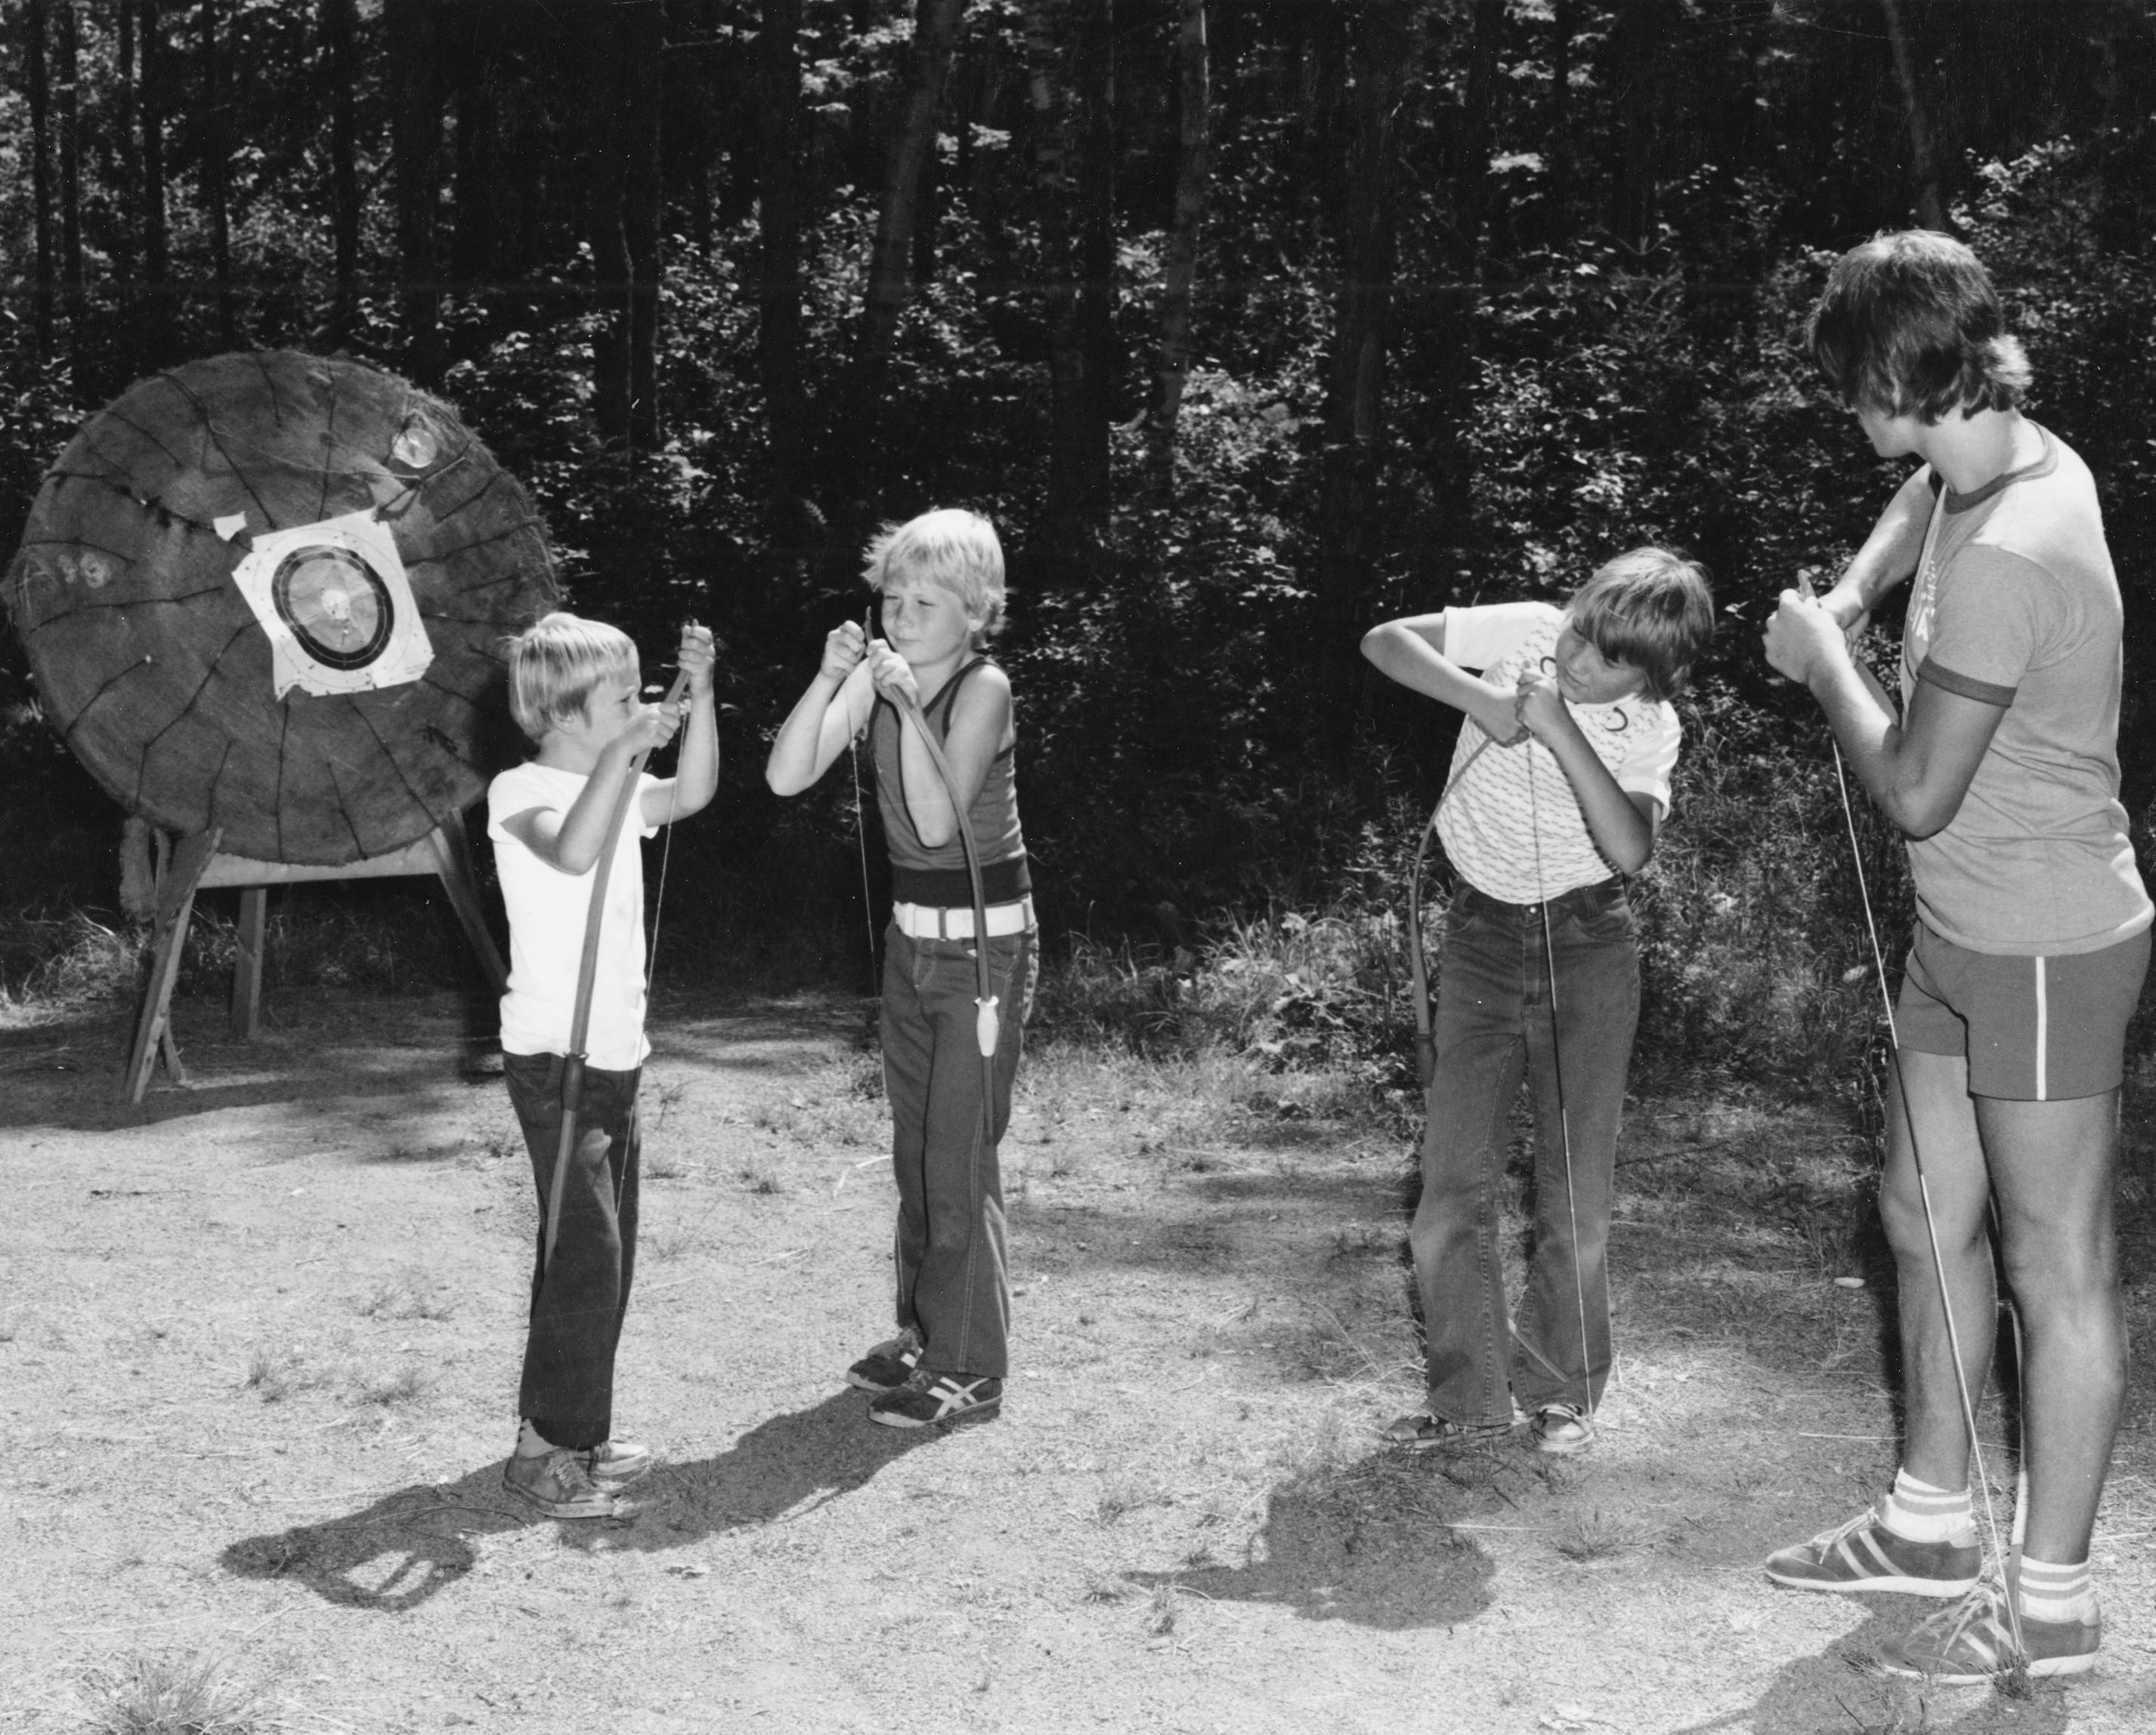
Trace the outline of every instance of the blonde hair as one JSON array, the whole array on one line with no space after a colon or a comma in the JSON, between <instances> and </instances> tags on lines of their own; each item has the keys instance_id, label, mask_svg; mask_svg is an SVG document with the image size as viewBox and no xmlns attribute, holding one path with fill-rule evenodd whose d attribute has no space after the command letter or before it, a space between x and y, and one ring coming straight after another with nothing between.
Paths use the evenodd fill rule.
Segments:
<instances>
[{"instance_id":1,"label":"blonde hair","mask_svg":"<svg viewBox=\"0 0 2156 1735\"><path fill-rule=\"evenodd\" d=\"M511 708L516 724L535 745L560 721L583 711L596 686L608 677L625 675L634 682L641 674L634 641L618 628L557 610L506 640Z\"/></svg>"},{"instance_id":2,"label":"blonde hair","mask_svg":"<svg viewBox=\"0 0 2156 1735\"><path fill-rule=\"evenodd\" d=\"M974 637L977 644L998 634L1004 625L1005 567L997 531L988 519L963 508L928 511L901 524L887 524L869 545L865 556L864 578L871 589L880 591L892 577L922 576L961 598L968 615L983 623Z\"/></svg>"},{"instance_id":3,"label":"blonde hair","mask_svg":"<svg viewBox=\"0 0 2156 1735\"><path fill-rule=\"evenodd\" d=\"M1698 563L1664 547L1644 547L1615 557L1599 567L1570 599L1566 610L1573 629L1609 660L1637 668L1644 676L1642 690L1649 699L1668 701L1683 690L1691 666L1707 649L1716 625L1712 598L1705 570Z\"/></svg>"}]
</instances>

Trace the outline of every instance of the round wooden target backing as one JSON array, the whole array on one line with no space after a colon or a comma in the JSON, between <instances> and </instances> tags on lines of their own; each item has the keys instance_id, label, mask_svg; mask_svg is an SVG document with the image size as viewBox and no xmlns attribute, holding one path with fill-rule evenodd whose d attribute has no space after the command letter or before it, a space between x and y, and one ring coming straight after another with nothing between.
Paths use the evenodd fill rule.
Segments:
<instances>
[{"instance_id":1,"label":"round wooden target backing","mask_svg":"<svg viewBox=\"0 0 2156 1735\"><path fill-rule=\"evenodd\" d=\"M528 497L446 405L390 374L352 362L280 352L222 355L143 380L84 425L43 482L7 583L7 603L51 721L102 786L130 811L182 834L223 827L225 851L270 861L330 866L400 848L480 798L492 773L518 757L499 644L557 600L551 551ZM273 693L270 642L232 577L255 536L360 511L372 511L391 529L434 656L420 680L352 694Z\"/></svg>"}]
</instances>

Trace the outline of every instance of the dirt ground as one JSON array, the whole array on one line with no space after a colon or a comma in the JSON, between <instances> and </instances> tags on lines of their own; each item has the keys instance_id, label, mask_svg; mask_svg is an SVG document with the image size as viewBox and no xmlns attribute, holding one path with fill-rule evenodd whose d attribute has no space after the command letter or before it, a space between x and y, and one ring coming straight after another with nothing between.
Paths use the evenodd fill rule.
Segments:
<instances>
[{"instance_id":1,"label":"dirt ground","mask_svg":"<svg viewBox=\"0 0 2156 1735\"><path fill-rule=\"evenodd\" d=\"M0 1034L0 1379L11 1457L0 1600L0 1730L80 1730L105 1677L142 1658L206 1657L259 1696L263 1729L785 1730L1568 1731L2142 1730L2156 1723L2156 1381L2139 1374L2096 1551L2108 1625L2101 1671L2015 1702L1980 1688L1921 1692L1866 1671L1868 1648L1923 1612L1903 1598L1840 1599L1777 1591L1759 1558L1862 1507L1894 1462L1876 1249L1851 1238L1820 1177L1849 1171L1844 1128L1733 1102L1643 1103L1630 1118L1617 1230L1619 1367L1594 1452L1559 1462L1515 1446L1409 1459L1380 1453L1373 1430L1417 1394L1404 1255L1406 1147L1309 1082L1219 1065L1163 1070L1045 1047L1029 1060L1005 1163L1014 1235L1016 1372L1003 1418L932 1437L872 1427L840 1372L886 1325L891 1187L874 1064L854 1002L664 1008L647 1079L646 1233L619 1383L618 1424L664 1456L638 1517L597 1526L534 1521L501 1494L533 1220L530 1175L500 1080L470 1061L454 999L286 998L259 1044L224 1042L218 1006L182 1002L177 1020L193 1082L119 1103L121 1012Z\"/></svg>"}]
</instances>

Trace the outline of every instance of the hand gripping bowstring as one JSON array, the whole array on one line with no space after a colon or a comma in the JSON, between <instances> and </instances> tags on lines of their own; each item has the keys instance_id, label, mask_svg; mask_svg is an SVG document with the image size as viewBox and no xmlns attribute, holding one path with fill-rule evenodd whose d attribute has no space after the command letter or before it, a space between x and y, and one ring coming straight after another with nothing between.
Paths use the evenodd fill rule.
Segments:
<instances>
[{"instance_id":1,"label":"hand gripping bowstring","mask_svg":"<svg viewBox=\"0 0 2156 1735\"><path fill-rule=\"evenodd\" d=\"M2020 1558L2028 1506L2025 1444L2020 1458L2011 1548L2003 1547L1964 1362L1961 1342L1945 1272L1932 1199L1901 1066L1898 1031L1873 906L1870 898L1842 756L1831 735L1830 738L1857 887L1863 908L1878 989L1890 1039L1895 1075L1944 1319L1960 1409L1969 1444L1975 1481L1981 1492L1993 1563L2000 1573L2017 1665L2027 1656L2019 1607ZM2018 1311L2011 1314L2017 1353L2021 1344ZM1799 586L1808 600L1815 593L1806 578Z\"/></svg>"},{"instance_id":2,"label":"hand gripping bowstring","mask_svg":"<svg viewBox=\"0 0 2156 1735\"><path fill-rule=\"evenodd\" d=\"M586 1049L606 896L616 850L629 808L638 794L640 778L651 750L648 746L633 756L621 788L617 793L593 875L568 1050L563 1060L560 1134L547 1202L541 1263L542 1280L551 1265L557 1239L569 1163L576 1145L586 1065ZM686 691L689 678L685 670L678 674L663 703L675 705Z\"/></svg>"}]
</instances>

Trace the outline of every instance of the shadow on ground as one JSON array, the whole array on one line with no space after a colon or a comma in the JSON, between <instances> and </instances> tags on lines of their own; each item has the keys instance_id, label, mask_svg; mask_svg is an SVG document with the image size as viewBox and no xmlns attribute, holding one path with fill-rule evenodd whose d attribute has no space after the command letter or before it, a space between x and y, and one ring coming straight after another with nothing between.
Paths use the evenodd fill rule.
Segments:
<instances>
[{"instance_id":1,"label":"shadow on ground","mask_svg":"<svg viewBox=\"0 0 2156 1735\"><path fill-rule=\"evenodd\" d=\"M1901 1735L1901 1732L1969 1735L2010 1731L2015 1735L2065 1735L2071 1721L2065 1686L2058 1681L2035 1681L2015 1696L1989 1687L1948 1687L1885 1675L1876 1666L1881 1645L1903 1634L1934 1606L1901 1596L1864 1598L1873 1611L1865 1625L1838 1639L1822 1652L1785 1664L1753 1706L1684 1727L1676 1735L1708 1735L1725 1730L1761 1735Z\"/></svg>"},{"instance_id":2,"label":"shadow on ground","mask_svg":"<svg viewBox=\"0 0 2156 1735\"><path fill-rule=\"evenodd\" d=\"M717 1533L798 1517L861 1487L894 1460L942 1436L938 1432L862 1426L860 1394L844 1391L808 1409L773 1418L742 1435L729 1450L710 1459L660 1466L638 1493L639 1511L632 1520L565 1523L564 1540L576 1545L654 1552L689 1546ZM414 1484L384 1496L362 1512L234 1542L221 1553L219 1565L238 1577L296 1580L334 1604L388 1614L408 1613L476 1567L484 1537L552 1522L538 1516L502 1490L499 1463L486 1466L448 1484Z\"/></svg>"},{"instance_id":3,"label":"shadow on ground","mask_svg":"<svg viewBox=\"0 0 2156 1735\"><path fill-rule=\"evenodd\" d=\"M1468 1500L1419 1465L1389 1455L1376 1455L1293 1477L1272 1491L1264 1526L1246 1548L1241 1565L1196 1558L1178 1572L1127 1573L1127 1582L1149 1589L1167 1586L1213 1599L1263 1603L1291 1609L1302 1618L1396 1630L1451 1626L1481 1613L1492 1601L1493 1563L1471 1537L1450 1527Z\"/></svg>"}]
</instances>

